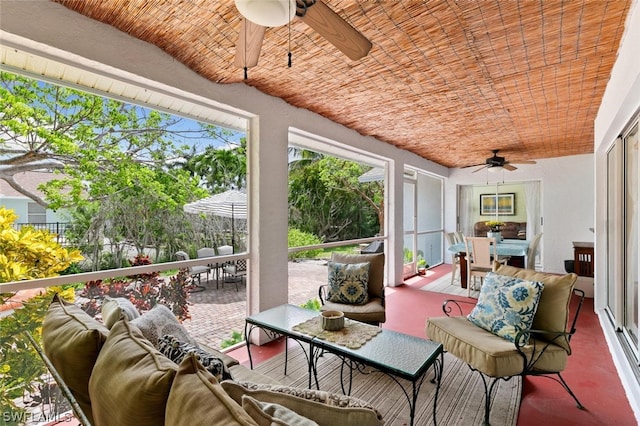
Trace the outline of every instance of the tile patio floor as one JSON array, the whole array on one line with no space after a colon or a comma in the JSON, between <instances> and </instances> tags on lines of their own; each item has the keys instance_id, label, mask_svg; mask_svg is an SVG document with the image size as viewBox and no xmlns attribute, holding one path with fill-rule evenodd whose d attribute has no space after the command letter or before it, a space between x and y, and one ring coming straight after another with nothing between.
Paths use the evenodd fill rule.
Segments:
<instances>
[{"instance_id":1,"label":"tile patio floor","mask_svg":"<svg viewBox=\"0 0 640 426\"><path fill-rule=\"evenodd\" d=\"M243 333L246 314L246 282L239 283L237 292L234 283L219 283L217 290L215 278L210 275L210 280L201 284L205 287L204 291L191 293L189 297L191 319L184 321L183 325L198 342L219 350L222 341L230 338L233 331ZM327 282L327 261L313 261L288 262L289 290L289 303L296 304L302 304L309 300L317 297L319 286Z\"/></svg>"}]
</instances>

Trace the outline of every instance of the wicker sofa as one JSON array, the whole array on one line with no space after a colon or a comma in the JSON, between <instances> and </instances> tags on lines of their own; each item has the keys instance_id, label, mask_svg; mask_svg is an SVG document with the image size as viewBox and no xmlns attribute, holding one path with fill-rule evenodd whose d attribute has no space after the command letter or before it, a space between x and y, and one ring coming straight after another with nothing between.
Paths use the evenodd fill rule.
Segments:
<instances>
[{"instance_id":1,"label":"wicker sofa","mask_svg":"<svg viewBox=\"0 0 640 426\"><path fill-rule=\"evenodd\" d=\"M504 225L500 229L501 234L504 239L526 239L526 234L527 222L512 222L506 221ZM487 221L479 221L474 224L474 237L485 237L490 229L485 223Z\"/></svg>"},{"instance_id":2,"label":"wicker sofa","mask_svg":"<svg viewBox=\"0 0 640 426\"><path fill-rule=\"evenodd\" d=\"M64 301L56 295L45 317L42 334L45 357L51 360L53 376L60 376L60 386L71 391L71 399L77 401L76 416L89 419L83 423L98 425L140 426L151 425L279 425L283 424L316 425L378 425L383 423L379 412L362 400L317 390L293 388L280 385L273 379L242 366L237 360L221 352L199 346L197 351L206 350L208 355L202 357L191 350L184 352L179 363L155 344L167 338L160 333L169 332L173 335L190 338L168 308L164 308L171 315L159 315L156 308L132 320L125 309L114 309L115 315L105 314L104 303L102 318L113 317L112 321L99 322L75 305ZM205 369L206 359L215 359L217 368L224 363L220 377L212 372L210 363Z\"/></svg>"}]
</instances>

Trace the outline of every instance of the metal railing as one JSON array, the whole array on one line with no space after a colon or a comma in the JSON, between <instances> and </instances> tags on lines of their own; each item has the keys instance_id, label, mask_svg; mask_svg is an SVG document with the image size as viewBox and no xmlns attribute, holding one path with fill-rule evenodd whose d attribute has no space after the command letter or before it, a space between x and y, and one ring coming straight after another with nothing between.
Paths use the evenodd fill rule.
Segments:
<instances>
[{"instance_id":1,"label":"metal railing","mask_svg":"<svg viewBox=\"0 0 640 426\"><path fill-rule=\"evenodd\" d=\"M65 245L67 241L66 234L68 229L70 229L72 224L69 222L45 222L41 223L13 223L13 228L19 231L24 227L32 227L37 230L44 230L56 235L56 242L62 245Z\"/></svg>"}]
</instances>

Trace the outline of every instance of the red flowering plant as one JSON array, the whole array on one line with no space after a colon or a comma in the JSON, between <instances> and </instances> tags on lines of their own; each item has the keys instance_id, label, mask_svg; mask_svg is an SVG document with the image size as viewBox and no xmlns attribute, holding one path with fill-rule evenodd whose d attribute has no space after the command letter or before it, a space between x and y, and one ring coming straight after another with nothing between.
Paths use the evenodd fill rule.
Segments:
<instances>
[{"instance_id":1,"label":"red flowering plant","mask_svg":"<svg viewBox=\"0 0 640 426\"><path fill-rule=\"evenodd\" d=\"M122 297L128 299L136 308L140 312L148 311L158 304L166 305L181 321L190 318L188 307L188 290L192 286L191 279L186 270L180 270L177 275L166 279L162 277L156 272L139 274L116 279L106 282L99 280L87 282L84 289L80 292L80 296L87 299L81 306L89 315L96 316L101 312L101 306L105 296L114 297ZM149 257L145 255L139 255L130 262L131 266L151 265Z\"/></svg>"}]
</instances>

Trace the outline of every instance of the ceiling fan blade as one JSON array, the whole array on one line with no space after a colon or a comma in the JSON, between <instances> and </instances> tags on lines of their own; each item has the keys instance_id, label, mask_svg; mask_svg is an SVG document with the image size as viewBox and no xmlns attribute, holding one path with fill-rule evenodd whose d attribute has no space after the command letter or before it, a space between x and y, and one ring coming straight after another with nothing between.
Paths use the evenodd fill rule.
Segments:
<instances>
[{"instance_id":1,"label":"ceiling fan blade","mask_svg":"<svg viewBox=\"0 0 640 426\"><path fill-rule=\"evenodd\" d=\"M372 43L365 37L325 4L321 0L317 0L313 5L309 6L305 14L301 19L309 26L352 60L356 61L366 56L372 47Z\"/></svg>"},{"instance_id":2,"label":"ceiling fan blade","mask_svg":"<svg viewBox=\"0 0 640 426\"><path fill-rule=\"evenodd\" d=\"M517 167L510 165L512 164L506 163L502 165L502 167L507 170L512 171L516 170L517 168Z\"/></svg>"},{"instance_id":3,"label":"ceiling fan blade","mask_svg":"<svg viewBox=\"0 0 640 426\"><path fill-rule=\"evenodd\" d=\"M523 160L519 161L510 161L511 164L537 164L536 161L532 160Z\"/></svg>"},{"instance_id":4,"label":"ceiling fan blade","mask_svg":"<svg viewBox=\"0 0 640 426\"><path fill-rule=\"evenodd\" d=\"M241 68L248 68L256 66L258 62L266 28L250 21L243 17L236 46L235 65Z\"/></svg>"},{"instance_id":5,"label":"ceiling fan blade","mask_svg":"<svg viewBox=\"0 0 640 426\"><path fill-rule=\"evenodd\" d=\"M488 165L483 165L485 166L482 166L472 172L473 173L479 172L480 171L489 167Z\"/></svg>"}]
</instances>

